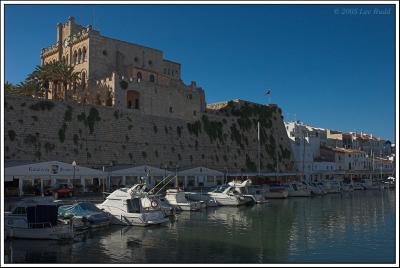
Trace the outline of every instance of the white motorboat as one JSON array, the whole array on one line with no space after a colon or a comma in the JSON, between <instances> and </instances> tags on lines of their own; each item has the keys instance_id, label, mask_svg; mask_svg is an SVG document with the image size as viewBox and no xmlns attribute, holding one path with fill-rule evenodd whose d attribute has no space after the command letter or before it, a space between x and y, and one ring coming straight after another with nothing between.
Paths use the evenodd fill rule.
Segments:
<instances>
[{"instance_id":1,"label":"white motorboat","mask_svg":"<svg viewBox=\"0 0 400 268\"><path fill-rule=\"evenodd\" d=\"M212 197L207 194L209 193L191 192L185 192L185 194L186 198L190 201L202 201L202 205L206 207L215 207L219 206L217 201Z\"/></svg>"},{"instance_id":2,"label":"white motorboat","mask_svg":"<svg viewBox=\"0 0 400 268\"><path fill-rule=\"evenodd\" d=\"M269 201L267 201L266 193L267 189L261 186L251 186L247 188L250 195L251 194L254 198L256 203L259 204L265 203Z\"/></svg>"},{"instance_id":3,"label":"white motorboat","mask_svg":"<svg viewBox=\"0 0 400 268\"><path fill-rule=\"evenodd\" d=\"M321 181L316 181L312 183L315 184L320 190L321 188L321 190L323 194L327 194L328 193L327 189L328 190L327 186Z\"/></svg>"},{"instance_id":4,"label":"white motorboat","mask_svg":"<svg viewBox=\"0 0 400 268\"><path fill-rule=\"evenodd\" d=\"M265 197L268 199L283 199L288 197L288 191L283 185L274 183L275 184L268 185L266 186Z\"/></svg>"},{"instance_id":5,"label":"white motorboat","mask_svg":"<svg viewBox=\"0 0 400 268\"><path fill-rule=\"evenodd\" d=\"M236 188L228 185L223 185L218 187L214 190L207 193L210 197L215 199L219 205L224 206L238 206L246 204L252 201L252 198L247 197L242 194L235 189Z\"/></svg>"},{"instance_id":6,"label":"white motorboat","mask_svg":"<svg viewBox=\"0 0 400 268\"><path fill-rule=\"evenodd\" d=\"M112 224L122 225L145 226L161 224L170 221L163 212L160 205L160 201L155 196L149 195L146 191L146 184L137 184L129 188L121 188L116 190L109 195L103 203L96 205L101 209L109 213L112 217Z\"/></svg>"},{"instance_id":7,"label":"white motorboat","mask_svg":"<svg viewBox=\"0 0 400 268\"><path fill-rule=\"evenodd\" d=\"M309 190L310 190L312 195L321 195L326 194L324 190L322 189L320 185L315 182L303 182L305 181L301 182L306 185Z\"/></svg>"},{"instance_id":8,"label":"white motorboat","mask_svg":"<svg viewBox=\"0 0 400 268\"><path fill-rule=\"evenodd\" d=\"M352 184L351 183L347 183L341 182L340 185L342 191L345 192L353 192L354 190L354 188Z\"/></svg>"},{"instance_id":9,"label":"white motorboat","mask_svg":"<svg viewBox=\"0 0 400 268\"><path fill-rule=\"evenodd\" d=\"M252 186L252 183L250 179L246 179L248 180L240 181L235 181L235 180L228 183L229 186L234 187L236 191L237 191L245 197L247 197L251 199L254 203L265 203L266 201L265 195L264 192L266 191L259 187Z\"/></svg>"},{"instance_id":10,"label":"white motorboat","mask_svg":"<svg viewBox=\"0 0 400 268\"><path fill-rule=\"evenodd\" d=\"M71 239L74 237L74 233L72 225L64 224L58 221L58 206L42 196L40 199L36 198L22 200L16 204L15 208L10 212L5 212L4 225L5 223L5 236L9 237L29 239L50 239L54 240L67 239Z\"/></svg>"},{"instance_id":11,"label":"white motorboat","mask_svg":"<svg viewBox=\"0 0 400 268\"><path fill-rule=\"evenodd\" d=\"M354 190L365 190L365 189L361 182L354 182L353 185Z\"/></svg>"},{"instance_id":12,"label":"white motorboat","mask_svg":"<svg viewBox=\"0 0 400 268\"><path fill-rule=\"evenodd\" d=\"M284 184L285 187L288 191L288 196L291 197L307 197L311 196L311 192L305 185L298 182L292 182Z\"/></svg>"},{"instance_id":13,"label":"white motorboat","mask_svg":"<svg viewBox=\"0 0 400 268\"><path fill-rule=\"evenodd\" d=\"M202 207L202 201L189 201L186 197L185 192L179 189L168 189L166 192L165 198L171 206L172 206L180 210L189 211L197 211L201 209Z\"/></svg>"},{"instance_id":14,"label":"white motorboat","mask_svg":"<svg viewBox=\"0 0 400 268\"><path fill-rule=\"evenodd\" d=\"M363 187L367 190L379 190L384 189L382 185L378 183L374 183L372 179L368 178L364 178L361 183L362 183Z\"/></svg>"},{"instance_id":15,"label":"white motorboat","mask_svg":"<svg viewBox=\"0 0 400 268\"><path fill-rule=\"evenodd\" d=\"M160 203L160 205L161 209L165 215L166 216L172 216L176 215L177 211L177 209L169 204L169 203L165 198L164 196L157 196L159 195L155 196Z\"/></svg>"},{"instance_id":16,"label":"white motorboat","mask_svg":"<svg viewBox=\"0 0 400 268\"><path fill-rule=\"evenodd\" d=\"M327 180L323 180L322 182L322 186L325 192L328 193L340 193L341 191L340 183L335 179L331 179Z\"/></svg>"}]
</instances>

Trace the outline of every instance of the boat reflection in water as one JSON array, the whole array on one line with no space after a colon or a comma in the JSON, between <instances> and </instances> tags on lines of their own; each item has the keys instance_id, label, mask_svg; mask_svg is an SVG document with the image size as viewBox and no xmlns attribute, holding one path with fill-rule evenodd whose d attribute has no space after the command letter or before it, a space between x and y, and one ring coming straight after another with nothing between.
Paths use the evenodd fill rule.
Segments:
<instances>
[{"instance_id":1,"label":"boat reflection in water","mask_svg":"<svg viewBox=\"0 0 400 268\"><path fill-rule=\"evenodd\" d=\"M7 240L5 244L6 262L25 263L39 262L66 263L238 263L389 263L395 262L395 191L356 191L349 193L320 196L306 198L271 199L266 204L247 206L209 208L200 212L179 213L175 220L163 226L140 227L134 226L123 227L119 226L89 232L83 240L62 244L52 241Z\"/></svg>"}]
</instances>

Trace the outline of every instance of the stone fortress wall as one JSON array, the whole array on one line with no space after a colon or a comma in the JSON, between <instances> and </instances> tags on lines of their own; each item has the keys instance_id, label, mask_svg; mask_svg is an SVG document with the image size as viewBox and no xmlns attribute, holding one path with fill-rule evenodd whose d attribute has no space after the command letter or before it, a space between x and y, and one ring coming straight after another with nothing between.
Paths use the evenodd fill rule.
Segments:
<instances>
[{"instance_id":1,"label":"stone fortress wall","mask_svg":"<svg viewBox=\"0 0 400 268\"><path fill-rule=\"evenodd\" d=\"M230 172L256 172L258 164L257 120L261 120L261 171L266 172L275 172L276 165L280 171L291 171L291 160L290 145L282 119L280 108L272 105L255 109L251 108L235 110L233 106L227 110L215 111L208 113L202 113L196 118L190 120L168 117L146 115L136 110L120 110L110 107L77 104L72 102L47 101L25 97L20 97L5 94L4 149L5 161L40 161L57 160L70 163L75 160L80 165L96 167L112 164L152 165L158 167L166 165L173 169L177 163L180 168L203 166L223 171L226 169ZM277 166L276 159L280 160Z\"/></svg>"}]
</instances>

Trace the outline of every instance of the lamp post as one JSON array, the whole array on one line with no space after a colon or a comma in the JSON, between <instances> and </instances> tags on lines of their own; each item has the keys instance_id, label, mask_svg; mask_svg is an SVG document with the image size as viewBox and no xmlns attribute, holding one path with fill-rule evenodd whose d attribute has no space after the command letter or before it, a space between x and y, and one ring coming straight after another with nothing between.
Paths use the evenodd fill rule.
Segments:
<instances>
[{"instance_id":1,"label":"lamp post","mask_svg":"<svg viewBox=\"0 0 400 268\"><path fill-rule=\"evenodd\" d=\"M74 162L73 160L72 164L73 168L73 182L75 179L75 173L76 165L77 165L75 160Z\"/></svg>"},{"instance_id":2,"label":"lamp post","mask_svg":"<svg viewBox=\"0 0 400 268\"><path fill-rule=\"evenodd\" d=\"M175 169L176 173L175 174L175 187L178 188L179 188L178 181L178 172L179 164L176 164Z\"/></svg>"},{"instance_id":3,"label":"lamp post","mask_svg":"<svg viewBox=\"0 0 400 268\"><path fill-rule=\"evenodd\" d=\"M227 167L224 167L224 172L225 170L224 175L224 184L228 183L227 182L227 177L228 171Z\"/></svg>"}]
</instances>

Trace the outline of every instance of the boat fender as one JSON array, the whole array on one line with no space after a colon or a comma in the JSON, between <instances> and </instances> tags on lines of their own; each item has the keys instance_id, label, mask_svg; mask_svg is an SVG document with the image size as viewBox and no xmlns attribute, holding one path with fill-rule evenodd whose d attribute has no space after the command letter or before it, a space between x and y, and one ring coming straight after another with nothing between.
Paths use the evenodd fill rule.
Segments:
<instances>
[{"instance_id":1,"label":"boat fender","mask_svg":"<svg viewBox=\"0 0 400 268\"><path fill-rule=\"evenodd\" d=\"M156 200L152 200L151 202L151 206L154 208L156 208L158 206L158 202Z\"/></svg>"}]
</instances>

